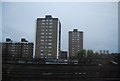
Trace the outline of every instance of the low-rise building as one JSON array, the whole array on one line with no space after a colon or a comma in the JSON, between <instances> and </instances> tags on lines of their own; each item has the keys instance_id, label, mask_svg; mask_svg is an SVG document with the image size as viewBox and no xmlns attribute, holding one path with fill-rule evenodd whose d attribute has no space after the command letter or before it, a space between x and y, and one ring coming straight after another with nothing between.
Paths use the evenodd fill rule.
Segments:
<instances>
[{"instance_id":1,"label":"low-rise building","mask_svg":"<svg viewBox=\"0 0 120 81\"><path fill-rule=\"evenodd\" d=\"M61 51L59 55L59 59L67 59L67 51Z\"/></svg>"},{"instance_id":2,"label":"low-rise building","mask_svg":"<svg viewBox=\"0 0 120 81\"><path fill-rule=\"evenodd\" d=\"M28 42L26 39L22 38L20 42L14 42L10 39L8 38L7 37L6 42L3 42L1 43L2 47L2 58L5 59L13 59L11 58L15 59L26 58L33 58L33 43L32 42Z\"/></svg>"}]
</instances>

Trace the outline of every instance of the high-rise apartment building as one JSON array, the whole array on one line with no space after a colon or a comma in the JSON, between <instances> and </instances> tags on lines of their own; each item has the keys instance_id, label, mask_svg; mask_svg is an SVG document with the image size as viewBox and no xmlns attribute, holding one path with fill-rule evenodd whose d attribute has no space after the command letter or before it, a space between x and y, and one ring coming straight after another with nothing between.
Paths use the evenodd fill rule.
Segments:
<instances>
[{"instance_id":1,"label":"high-rise apartment building","mask_svg":"<svg viewBox=\"0 0 120 81\"><path fill-rule=\"evenodd\" d=\"M60 50L61 34L61 24L58 18L52 18L52 16L50 15L46 15L45 18L37 18L37 22L36 35L36 39L35 54L35 58L44 58L49 59L47 58L54 59L58 58Z\"/></svg>"},{"instance_id":2,"label":"high-rise apartment building","mask_svg":"<svg viewBox=\"0 0 120 81\"><path fill-rule=\"evenodd\" d=\"M73 31L69 31L69 56L70 58L76 56L79 51L83 49L83 32L81 31L76 30L78 29L73 29Z\"/></svg>"}]
</instances>

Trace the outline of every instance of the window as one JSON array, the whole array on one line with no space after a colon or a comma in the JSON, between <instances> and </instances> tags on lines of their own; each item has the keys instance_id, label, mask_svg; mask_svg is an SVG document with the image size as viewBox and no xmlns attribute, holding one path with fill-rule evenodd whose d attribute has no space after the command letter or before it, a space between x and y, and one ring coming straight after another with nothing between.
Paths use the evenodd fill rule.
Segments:
<instances>
[{"instance_id":1,"label":"window","mask_svg":"<svg viewBox=\"0 0 120 81\"><path fill-rule=\"evenodd\" d=\"M43 58L45 57L40 57Z\"/></svg>"},{"instance_id":2,"label":"window","mask_svg":"<svg viewBox=\"0 0 120 81\"><path fill-rule=\"evenodd\" d=\"M44 33L41 33L41 35L44 35Z\"/></svg>"},{"instance_id":3,"label":"window","mask_svg":"<svg viewBox=\"0 0 120 81\"><path fill-rule=\"evenodd\" d=\"M48 29L45 30L48 31Z\"/></svg>"},{"instance_id":4,"label":"window","mask_svg":"<svg viewBox=\"0 0 120 81\"><path fill-rule=\"evenodd\" d=\"M52 36L49 36L49 38L52 38Z\"/></svg>"},{"instance_id":5,"label":"window","mask_svg":"<svg viewBox=\"0 0 120 81\"><path fill-rule=\"evenodd\" d=\"M45 28L45 26L41 26L41 28Z\"/></svg>"},{"instance_id":6,"label":"window","mask_svg":"<svg viewBox=\"0 0 120 81\"><path fill-rule=\"evenodd\" d=\"M48 28L48 26L45 27Z\"/></svg>"},{"instance_id":7,"label":"window","mask_svg":"<svg viewBox=\"0 0 120 81\"><path fill-rule=\"evenodd\" d=\"M15 44L11 45L14 46L15 46Z\"/></svg>"},{"instance_id":8,"label":"window","mask_svg":"<svg viewBox=\"0 0 120 81\"><path fill-rule=\"evenodd\" d=\"M16 51L14 49L10 51Z\"/></svg>"},{"instance_id":9,"label":"window","mask_svg":"<svg viewBox=\"0 0 120 81\"><path fill-rule=\"evenodd\" d=\"M49 23L51 25L54 23Z\"/></svg>"},{"instance_id":10,"label":"window","mask_svg":"<svg viewBox=\"0 0 120 81\"><path fill-rule=\"evenodd\" d=\"M42 52L40 55L44 55Z\"/></svg>"},{"instance_id":11,"label":"window","mask_svg":"<svg viewBox=\"0 0 120 81\"><path fill-rule=\"evenodd\" d=\"M45 25L45 23L42 23L42 25Z\"/></svg>"},{"instance_id":12,"label":"window","mask_svg":"<svg viewBox=\"0 0 120 81\"><path fill-rule=\"evenodd\" d=\"M44 41L49 41L47 39Z\"/></svg>"},{"instance_id":13,"label":"window","mask_svg":"<svg viewBox=\"0 0 120 81\"><path fill-rule=\"evenodd\" d=\"M74 43L76 41L73 40L72 42Z\"/></svg>"},{"instance_id":14,"label":"window","mask_svg":"<svg viewBox=\"0 0 120 81\"><path fill-rule=\"evenodd\" d=\"M47 43L44 44L47 45Z\"/></svg>"},{"instance_id":15,"label":"window","mask_svg":"<svg viewBox=\"0 0 120 81\"><path fill-rule=\"evenodd\" d=\"M49 47L49 49L53 47L49 46L48 49Z\"/></svg>"},{"instance_id":16,"label":"window","mask_svg":"<svg viewBox=\"0 0 120 81\"><path fill-rule=\"evenodd\" d=\"M41 50L41 52L44 52L44 50Z\"/></svg>"},{"instance_id":17,"label":"window","mask_svg":"<svg viewBox=\"0 0 120 81\"><path fill-rule=\"evenodd\" d=\"M40 45L44 45L44 43L40 43Z\"/></svg>"},{"instance_id":18,"label":"window","mask_svg":"<svg viewBox=\"0 0 120 81\"><path fill-rule=\"evenodd\" d=\"M53 28L53 26L49 26L49 28Z\"/></svg>"},{"instance_id":19,"label":"window","mask_svg":"<svg viewBox=\"0 0 120 81\"><path fill-rule=\"evenodd\" d=\"M49 35L52 35L52 33L49 33Z\"/></svg>"},{"instance_id":20,"label":"window","mask_svg":"<svg viewBox=\"0 0 120 81\"><path fill-rule=\"evenodd\" d=\"M74 55L72 54L72 56L76 56Z\"/></svg>"},{"instance_id":21,"label":"window","mask_svg":"<svg viewBox=\"0 0 120 81\"><path fill-rule=\"evenodd\" d=\"M25 49L28 50L28 47Z\"/></svg>"},{"instance_id":22,"label":"window","mask_svg":"<svg viewBox=\"0 0 120 81\"><path fill-rule=\"evenodd\" d=\"M48 56L51 56L51 53L48 53Z\"/></svg>"},{"instance_id":23,"label":"window","mask_svg":"<svg viewBox=\"0 0 120 81\"><path fill-rule=\"evenodd\" d=\"M49 19L45 20L48 21L48 20Z\"/></svg>"},{"instance_id":24,"label":"window","mask_svg":"<svg viewBox=\"0 0 120 81\"><path fill-rule=\"evenodd\" d=\"M48 50L48 52L53 52L50 50Z\"/></svg>"},{"instance_id":25,"label":"window","mask_svg":"<svg viewBox=\"0 0 120 81\"><path fill-rule=\"evenodd\" d=\"M41 38L44 38L44 36L41 36Z\"/></svg>"},{"instance_id":26,"label":"window","mask_svg":"<svg viewBox=\"0 0 120 81\"><path fill-rule=\"evenodd\" d=\"M48 23L45 24L48 25Z\"/></svg>"},{"instance_id":27,"label":"window","mask_svg":"<svg viewBox=\"0 0 120 81\"><path fill-rule=\"evenodd\" d=\"M52 43L48 43L48 45L52 45Z\"/></svg>"},{"instance_id":28,"label":"window","mask_svg":"<svg viewBox=\"0 0 120 81\"><path fill-rule=\"evenodd\" d=\"M49 29L49 31L52 31L52 29Z\"/></svg>"},{"instance_id":29,"label":"window","mask_svg":"<svg viewBox=\"0 0 120 81\"><path fill-rule=\"evenodd\" d=\"M46 21L44 19L41 21Z\"/></svg>"},{"instance_id":30,"label":"window","mask_svg":"<svg viewBox=\"0 0 120 81\"><path fill-rule=\"evenodd\" d=\"M41 31L46 31L43 29L41 29Z\"/></svg>"},{"instance_id":31,"label":"window","mask_svg":"<svg viewBox=\"0 0 120 81\"><path fill-rule=\"evenodd\" d=\"M48 41L52 41L50 38Z\"/></svg>"},{"instance_id":32,"label":"window","mask_svg":"<svg viewBox=\"0 0 120 81\"><path fill-rule=\"evenodd\" d=\"M53 21L51 18L49 21Z\"/></svg>"},{"instance_id":33,"label":"window","mask_svg":"<svg viewBox=\"0 0 120 81\"><path fill-rule=\"evenodd\" d=\"M44 48L42 45L40 48Z\"/></svg>"},{"instance_id":34,"label":"window","mask_svg":"<svg viewBox=\"0 0 120 81\"><path fill-rule=\"evenodd\" d=\"M42 38L40 41L44 41Z\"/></svg>"}]
</instances>

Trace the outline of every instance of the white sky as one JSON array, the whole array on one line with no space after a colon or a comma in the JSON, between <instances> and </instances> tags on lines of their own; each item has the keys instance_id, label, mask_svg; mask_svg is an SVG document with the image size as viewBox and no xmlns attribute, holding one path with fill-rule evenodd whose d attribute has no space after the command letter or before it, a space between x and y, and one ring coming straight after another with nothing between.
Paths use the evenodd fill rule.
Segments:
<instances>
[{"instance_id":1,"label":"white sky","mask_svg":"<svg viewBox=\"0 0 120 81\"><path fill-rule=\"evenodd\" d=\"M62 50L68 50L68 31L72 30L75 28L80 29L78 30L83 30L84 34L84 49L92 49L96 51L101 50L110 50L110 52L117 52L118 48L118 7L117 2L76 2L68 3L70 2L56 3L48 2L44 3L40 2L39 3L29 2L22 2L24 3L19 2L15 3L16 2L9 2L7 3L3 2L2 5L2 25L3 41L5 41L5 38L8 37L12 38L14 42L15 41L19 41L21 37L24 37L28 39L28 41L32 41L33 42L35 41L35 37L36 21L37 17L43 17L47 14L51 14L53 17L57 17L60 19L62 26L62 42L61 40L62 46Z\"/></svg>"},{"instance_id":2,"label":"white sky","mask_svg":"<svg viewBox=\"0 0 120 81\"><path fill-rule=\"evenodd\" d=\"M120 1L120 0L0 0L3 2L116 2Z\"/></svg>"}]
</instances>

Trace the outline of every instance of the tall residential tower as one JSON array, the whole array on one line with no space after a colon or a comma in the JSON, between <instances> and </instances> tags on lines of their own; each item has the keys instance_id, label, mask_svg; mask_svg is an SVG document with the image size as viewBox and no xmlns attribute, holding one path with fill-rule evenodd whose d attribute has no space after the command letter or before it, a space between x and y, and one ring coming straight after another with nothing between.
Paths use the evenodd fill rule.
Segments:
<instances>
[{"instance_id":1,"label":"tall residential tower","mask_svg":"<svg viewBox=\"0 0 120 81\"><path fill-rule=\"evenodd\" d=\"M73 31L69 31L69 56L70 58L76 56L79 51L83 49L83 32L81 31L76 30L78 29L73 29Z\"/></svg>"},{"instance_id":2,"label":"tall residential tower","mask_svg":"<svg viewBox=\"0 0 120 81\"><path fill-rule=\"evenodd\" d=\"M52 16L50 15L46 15L45 18L37 18L37 22L36 35L36 39L35 54L35 58L44 58L49 59L47 58L54 59L58 58L60 50L61 38L61 24L58 18L52 18Z\"/></svg>"}]
</instances>

